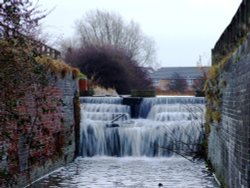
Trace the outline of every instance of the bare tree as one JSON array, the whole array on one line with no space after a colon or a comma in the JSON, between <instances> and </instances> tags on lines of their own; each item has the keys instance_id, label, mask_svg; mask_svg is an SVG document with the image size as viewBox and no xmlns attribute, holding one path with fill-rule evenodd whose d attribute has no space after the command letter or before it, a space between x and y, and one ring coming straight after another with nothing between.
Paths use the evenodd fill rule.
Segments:
<instances>
[{"instance_id":1,"label":"bare tree","mask_svg":"<svg viewBox=\"0 0 250 188\"><path fill-rule=\"evenodd\" d=\"M194 80L192 87L195 91L196 92L196 96L205 96L204 91L204 86L207 79L207 75L208 67L204 67L200 66L201 67L198 67L202 74L202 75L198 77L198 78Z\"/></svg>"},{"instance_id":2,"label":"bare tree","mask_svg":"<svg viewBox=\"0 0 250 188\"><path fill-rule=\"evenodd\" d=\"M138 67L137 63L127 56L126 52L122 49L118 49L111 45L107 46L90 46L78 49L69 48L67 54L66 52L65 61L77 67L91 80L95 83L106 88L115 88L119 94L129 94L132 89L142 90L143 89L150 88L151 82L146 73L139 67Z\"/></svg>"},{"instance_id":3,"label":"bare tree","mask_svg":"<svg viewBox=\"0 0 250 188\"><path fill-rule=\"evenodd\" d=\"M195 90L196 94L194 95L199 96L205 96L204 91L204 89L205 83L207 79L207 75L209 67L210 63L211 64L209 60L207 60L206 66L204 66L204 59L209 59L207 58L206 54L202 54L204 55L200 55L198 60L197 63L197 67L201 73L201 74L198 78L194 80L192 87Z\"/></svg>"},{"instance_id":4,"label":"bare tree","mask_svg":"<svg viewBox=\"0 0 250 188\"><path fill-rule=\"evenodd\" d=\"M35 5L29 0L6 0L0 3L0 36L5 38L10 37L14 35L22 35L26 36L33 37L37 36L38 33L40 33L40 28L38 27L39 23L40 20L47 16L48 12L44 11L45 10L38 9L38 0Z\"/></svg>"},{"instance_id":5,"label":"bare tree","mask_svg":"<svg viewBox=\"0 0 250 188\"><path fill-rule=\"evenodd\" d=\"M186 91L187 87L187 82L182 76L177 73L174 73L173 78L170 83L169 85L169 89L172 91L177 92L182 92Z\"/></svg>"},{"instance_id":6,"label":"bare tree","mask_svg":"<svg viewBox=\"0 0 250 188\"><path fill-rule=\"evenodd\" d=\"M119 14L112 13L104 11L96 10L87 13L83 19L76 22L76 27L77 35L80 47L85 47L90 45L103 46L111 45L119 49L122 49L126 51L127 55L137 62L139 66L146 66L144 65L152 66L156 64L156 57L155 44L153 40L145 35L141 30L139 25L133 21L126 23Z\"/></svg>"}]
</instances>

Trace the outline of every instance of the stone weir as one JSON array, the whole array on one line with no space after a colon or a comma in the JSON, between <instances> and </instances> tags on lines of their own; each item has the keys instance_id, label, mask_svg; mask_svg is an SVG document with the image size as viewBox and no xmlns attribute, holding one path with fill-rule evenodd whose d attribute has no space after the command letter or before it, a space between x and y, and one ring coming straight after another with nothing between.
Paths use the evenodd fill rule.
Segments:
<instances>
[{"instance_id":1,"label":"stone weir","mask_svg":"<svg viewBox=\"0 0 250 188\"><path fill-rule=\"evenodd\" d=\"M177 153L183 155L190 155L198 150L203 137L204 103L204 98L188 97L175 97L153 98L133 98L99 97L85 97L81 99L81 136L80 155L85 157L98 156L146 156L150 157L171 156Z\"/></svg>"}]
</instances>

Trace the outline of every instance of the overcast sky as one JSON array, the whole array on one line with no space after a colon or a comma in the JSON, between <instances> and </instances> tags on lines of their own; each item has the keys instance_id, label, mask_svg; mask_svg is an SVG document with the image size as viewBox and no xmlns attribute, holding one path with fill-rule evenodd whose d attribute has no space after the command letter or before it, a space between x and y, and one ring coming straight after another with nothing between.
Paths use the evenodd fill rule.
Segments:
<instances>
[{"instance_id":1,"label":"overcast sky","mask_svg":"<svg viewBox=\"0 0 250 188\"><path fill-rule=\"evenodd\" d=\"M47 17L43 22L43 26L45 31L52 34L56 38L66 38L74 35L74 25L76 20L82 18L84 14L90 10L100 9L118 13L123 17L125 21L130 21L131 19L140 24L142 31L147 35L153 38L156 41L158 62L163 66L195 66L201 55L204 66L208 64L210 57L210 52L216 42L233 17L242 0L69 0L39 0L42 9L50 9L55 8Z\"/></svg>"}]
</instances>

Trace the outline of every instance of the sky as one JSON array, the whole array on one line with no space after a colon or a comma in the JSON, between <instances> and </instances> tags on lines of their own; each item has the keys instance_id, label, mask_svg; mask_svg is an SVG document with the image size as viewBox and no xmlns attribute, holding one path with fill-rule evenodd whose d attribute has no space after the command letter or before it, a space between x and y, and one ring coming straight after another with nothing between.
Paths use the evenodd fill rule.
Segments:
<instances>
[{"instance_id":1,"label":"sky","mask_svg":"<svg viewBox=\"0 0 250 188\"><path fill-rule=\"evenodd\" d=\"M128 22L132 20L138 23L145 34L154 39L156 44L157 56L157 60L160 66L167 66L171 67L176 66L180 67L187 66L196 66L199 60L204 65L209 65L211 62L211 50L229 23L239 7L241 0L69 0L39 0L40 9L54 10L43 20L42 26L45 33L49 33L51 39L50 43L55 46L60 39L75 36L75 24L76 20L80 20L88 11L98 9L118 13L122 16L124 20Z\"/></svg>"}]
</instances>

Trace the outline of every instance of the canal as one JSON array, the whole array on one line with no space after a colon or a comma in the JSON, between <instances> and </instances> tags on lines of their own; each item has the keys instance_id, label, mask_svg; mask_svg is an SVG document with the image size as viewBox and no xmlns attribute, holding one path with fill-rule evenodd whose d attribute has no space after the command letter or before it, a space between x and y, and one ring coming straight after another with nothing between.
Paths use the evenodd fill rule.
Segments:
<instances>
[{"instance_id":1,"label":"canal","mask_svg":"<svg viewBox=\"0 0 250 188\"><path fill-rule=\"evenodd\" d=\"M75 162L54 172L39 182L35 183L32 187L37 188L108 188L158 188L160 183L165 188L216 188L218 187L211 173L206 169L203 161L197 161L193 163L183 158L179 157L158 158L140 157L104 157L82 158L80 157L75 160Z\"/></svg>"},{"instance_id":2,"label":"canal","mask_svg":"<svg viewBox=\"0 0 250 188\"><path fill-rule=\"evenodd\" d=\"M200 148L201 143L204 137L204 119L205 103L204 98L188 97L175 97L153 98L143 99L138 110L139 118L131 118L131 106L128 104L124 105L121 98L93 98L89 97L81 99L81 124L80 153L78 158L71 164L56 171L45 178L33 184L32 187L71 188L149 188L157 187L178 188L214 188L218 187L212 175L206 168L203 160L193 160Z\"/></svg>"}]
</instances>

